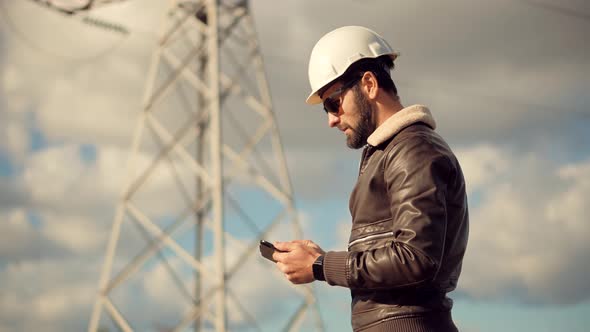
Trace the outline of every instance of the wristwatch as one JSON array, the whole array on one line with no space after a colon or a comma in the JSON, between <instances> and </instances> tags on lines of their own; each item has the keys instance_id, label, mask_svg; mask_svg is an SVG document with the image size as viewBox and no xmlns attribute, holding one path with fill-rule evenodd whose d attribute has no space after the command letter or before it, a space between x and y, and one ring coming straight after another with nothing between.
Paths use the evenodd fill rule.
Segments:
<instances>
[{"instance_id":1,"label":"wristwatch","mask_svg":"<svg viewBox=\"0 0 590 332\"><path fill-rule=\"evenodd\" d=\"M325 281L323 266L324 255L320 255L315 261L312 266L313 275L315 280Z\"/></svg>"}]
</instances>

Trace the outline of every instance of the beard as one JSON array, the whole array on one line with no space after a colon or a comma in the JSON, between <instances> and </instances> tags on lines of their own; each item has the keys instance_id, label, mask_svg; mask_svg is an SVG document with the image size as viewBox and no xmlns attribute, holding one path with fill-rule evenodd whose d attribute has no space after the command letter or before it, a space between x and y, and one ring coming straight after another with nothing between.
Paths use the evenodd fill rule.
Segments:
<instances>
[{"instance_id":1,"label":"beard","mask_svg":"<svg viewBox=\"0 0 590 332\"><path fill-rule=\"evenodd\" d=\"M372 134L375 129L375 125L373 119L374 107L363 93L358 85L355 85L352 90L354 93L354 100L359 112L359 121L355 128L351 128L351 135L347 137L347 146L352 149L359 149L366 145L368 137Z\"/></svg>"}]
</instances>

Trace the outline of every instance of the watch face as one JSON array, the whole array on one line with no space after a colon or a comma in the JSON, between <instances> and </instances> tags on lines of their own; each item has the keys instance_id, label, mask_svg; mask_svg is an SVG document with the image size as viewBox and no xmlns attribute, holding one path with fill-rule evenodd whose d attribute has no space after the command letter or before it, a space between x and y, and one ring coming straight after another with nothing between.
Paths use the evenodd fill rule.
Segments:
<instances>
[{"instance_id":1,"label":"watch face","mask_svg":"<svg viewBox=\"0 0 590 332\"><path fill-rule=\"evenodd\" d=\"M312 266L312 270L314 278L314 279L324 281L325 279L323 269L323 262L324 256L319 256L313 264Z\"/></svg>"}]
</instances>

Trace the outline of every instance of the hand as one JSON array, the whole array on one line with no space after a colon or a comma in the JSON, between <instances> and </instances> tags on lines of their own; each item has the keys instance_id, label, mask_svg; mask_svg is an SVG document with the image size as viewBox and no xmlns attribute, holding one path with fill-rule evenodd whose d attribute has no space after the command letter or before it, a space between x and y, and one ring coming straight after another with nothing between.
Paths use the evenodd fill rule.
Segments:
<instances>
[{"instance_id":1,"label":"hand","mask_svg":"<svg viewBox=\"0 0 590 332\"><path fill-rule=\"evenodd\" d=\"M278 269L285 274L286 278L294 284L300 284L309 283L314 281L312 266L317 257L326 254L318 245L309 240L296 240L288 242L274 242L273 244L277 249L286 252L274 252L273 257L277 262Z\"/></svg>"}]
</instances>

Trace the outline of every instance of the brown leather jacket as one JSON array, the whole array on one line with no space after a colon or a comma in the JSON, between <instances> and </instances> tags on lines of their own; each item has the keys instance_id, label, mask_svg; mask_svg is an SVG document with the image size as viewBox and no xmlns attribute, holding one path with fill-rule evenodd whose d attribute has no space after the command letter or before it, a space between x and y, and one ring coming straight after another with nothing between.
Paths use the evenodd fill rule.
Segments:
<instances>
[{"instance_id":1,"label":"brown leather jacket","mask_svg":"<svg viewBox=\"0 0 590 332\"><path fill-rule=\"evenodd\" d=\"M468 212L464 178L459 163L446 143L434 130L435 124L429 110L425 106L415 105L401 110L384 123L369 137L367 146L363 152L358 180L350 198L350 209L352 217L352 229L347 252L327 252L324 259L324 272L327 283L351 288L352 298L352 324L354 331L456 331L450 313L453 301L445 295L456 287L460 273L462 260L466 249L468 233Z\"/></svg>"}]
</instances>

